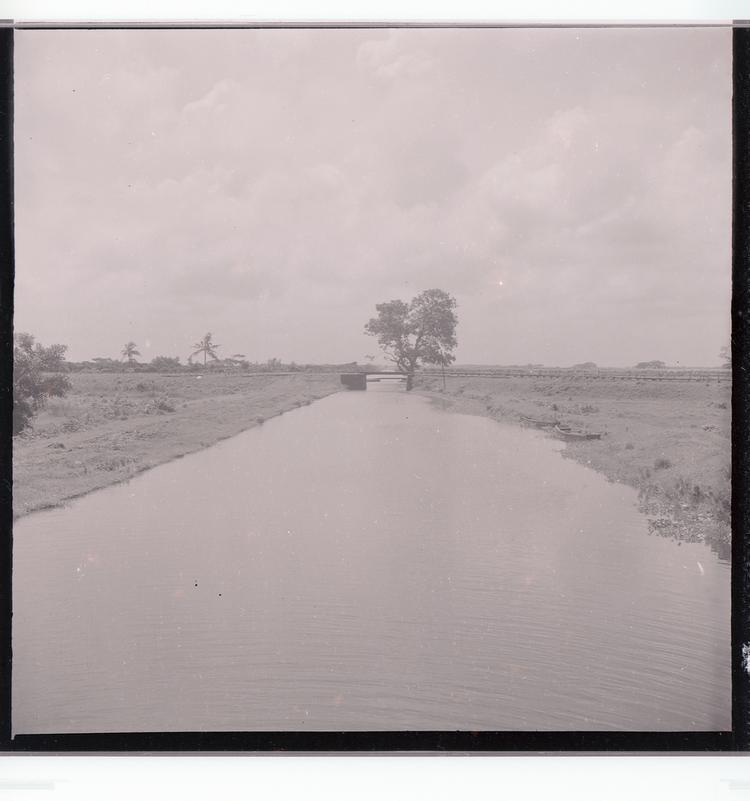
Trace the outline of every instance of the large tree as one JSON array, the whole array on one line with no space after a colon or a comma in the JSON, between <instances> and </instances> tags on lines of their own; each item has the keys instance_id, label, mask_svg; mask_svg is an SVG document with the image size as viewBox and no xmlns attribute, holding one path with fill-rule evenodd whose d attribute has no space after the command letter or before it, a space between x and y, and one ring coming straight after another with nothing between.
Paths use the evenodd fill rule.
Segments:
<instances>
[{"instance_id":1,"label":"large tree","mask_svg":"<svg viewBox=\"0 0 750 801\"><path fill-rule=\"evenodd\" d=\"M221 346L214 343L213 344L211 332L208 332L198 343L194 344L195 351L190 356L188 360L191 364L193 356L203 353L204 366L206 363L207 357L211 357L214 361L218 361L218 357L215 350Z\"/></svg>"},{"instance_id":2,"label":"large tree","mask_svg":"<svg viewBox=\"0 0 750 801\"><path fill-rule=\"evenodd\" d=\"M422 292L408 303L401 300L394 300L376 305L377 317L371 318L365 327L365 333L376 337L387 358L407 377L407 391L412 389L414 376L421 363L446 366L456 360L452 352L457 344L456 335L457 317L455 313L456 300L441 289L431 289Z\"/></svg>"}]
</instances>

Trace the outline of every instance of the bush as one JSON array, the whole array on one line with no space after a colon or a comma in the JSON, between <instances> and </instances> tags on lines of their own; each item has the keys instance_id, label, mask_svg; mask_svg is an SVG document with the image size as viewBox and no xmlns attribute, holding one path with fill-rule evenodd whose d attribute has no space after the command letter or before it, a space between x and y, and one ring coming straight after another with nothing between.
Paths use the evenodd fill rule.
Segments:
<instances>
[{"instance_id":1,"label":"bush","mask_svg":"<svg viewBox=\"0 0 750 801\"><path fill-rule=\"evenodd\" d=\"M155 407L158 411L167 412L175 412L175 407L173 403L168 397L162 397L155 400Z\"/></svg>"},{"instance_id":2,"label":"bush","mask_svg":"<svg viewBox=\"0 0 750 801\"><path fill-rule=\"evenodd\" d=\"M153 398L142 410L147 414L170 412L169 413L176 411L175 403L170 398L165 395Z\"/></svg>"},{"instance_id":3,"label":"bush","mask_svg":"<svg viewBox=\"0 0 750 801\"><path fill-rule=\"evenodd\" d=\"M655 459L654 466L654 470L667 469L672 467L672 463L669 459L662 457Z\"/></svg>"},{"instance_id":4,"label":"bush","mask_svg":"<svg viewBox=\"0 0 750 801\"><path fill-rule=\"evenodd\" d=\"M175 357L157 356L151 360L150 365L153 368L158 371L164 371L179 370L181 367L179 357Z\"/></svg>"},{"instance_id":5,"label":"bush","mask_svg":"<svg viewBox=\"0 0 750 801\"><path fill-rule=\"evenodd\" d=\"M93 357L92 362L97 370L108 372L120 372L124 369L122 363L116 360L106 357Z\"/></svg>"},{"instance_id":6,"label":"bush","mask_svg":"<svg viewBox=\"0 0 750 801\"><path fill-rule=\"evenodd\" d=\"M71 387L70 380L59 372L65 369L64 356L67 346L56 344L45 347L36 342L32 334L20 333L14 336L13 417L13 435L18 434L28 426L33 416L44 404L49 397L62 397Z\"/></svg>"}]
</instances>

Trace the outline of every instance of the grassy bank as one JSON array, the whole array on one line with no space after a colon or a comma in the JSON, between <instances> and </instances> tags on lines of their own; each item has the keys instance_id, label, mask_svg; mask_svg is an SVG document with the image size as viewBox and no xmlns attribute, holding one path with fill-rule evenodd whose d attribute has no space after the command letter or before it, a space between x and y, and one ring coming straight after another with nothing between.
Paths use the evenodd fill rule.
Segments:
<instances>
[{"instance_id":1,"label":"grassy bank","mask_svg":"<svg viewBox=\"0 0 750 801\"><path fill-rule=\"evenodd\" d=\"M610 480L622 482L636 488L653 532L681 540L708 542L720 554L728 558L730 537L730 455L731 387L729 382L611 380L565 376L551 379L513 378L447 377L445 393L440 378L421 377L414 388L453 409L520 424L522 415L548 420L557 419L575 429L604 432L602 439L566 443L564 454L605 474Z\"/></svg>"},{"instance_id":2,"label":"grassy bank","mask_svg":"<svg viewBox=\"0 0 750 801\"><path fill-rule=\"evenodd\" d=\"M129 478L146 469L200 449L278 415L341 389L338 374L248 375L139 375L95 373L71 373L72 389L65 398L52 399L33 421L33 428L14 438L13 449L14 475L14 516L59 505L64 501Z\"/></svg>"}]
</instances>

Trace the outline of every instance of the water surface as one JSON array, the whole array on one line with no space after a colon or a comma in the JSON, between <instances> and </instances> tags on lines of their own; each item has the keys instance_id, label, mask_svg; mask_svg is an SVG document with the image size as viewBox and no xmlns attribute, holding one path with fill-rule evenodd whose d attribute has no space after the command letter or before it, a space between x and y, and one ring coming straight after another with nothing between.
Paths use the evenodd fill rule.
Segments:
<instances>
[{"instance_id":1,"label":"water surface","mask_svg":"<svg viewBox=\"0 0 750 801\"><path fill-rule=\"evenodd\" d=\"M211 730L717 730L730 728L730 571L707 548L649 536L633 491L559 455L561 445L543 434L443 410L384 381L366 391L336 394L202 451L56 509L22 518L14 528L13 721L15 733Z\"/></svg>"}]
</instances>

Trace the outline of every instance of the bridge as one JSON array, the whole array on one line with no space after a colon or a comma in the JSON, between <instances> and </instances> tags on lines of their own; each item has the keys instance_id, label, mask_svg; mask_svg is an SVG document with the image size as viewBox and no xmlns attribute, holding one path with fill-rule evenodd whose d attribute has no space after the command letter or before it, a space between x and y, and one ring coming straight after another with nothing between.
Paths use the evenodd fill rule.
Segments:
<instances>
[{"instance_id":1,"label":"bridge","mask_svg":"<svg viewBox=\"0 0 750 801\"><path fill-rule=\"evenodd\" d=\"M539 366L526 367L450 368L444 371L430 368L422 368L417 374L422 377L464 378L507 379L513 378L629 381L687 381L708 383L732 381L732 370L725 368L671 368L661 369L605 368L580 369L574 368L547 368ZM368 376L380 376L405 379L406 373L395 371L373 371L341 373L341 383L350 389L366 390Z\"/></svg>"},{"instance_id":2,"label":"bridge","mask_svg":"<svg viewBox=\"0 0 750 801\"><path fill-rule=\"evenodd\" d=\"M367 390L368 376L387 377L389 381L394 378L399 379L406 379L406 373L395 371L365 371L353 373L342 373L340 376L341 383L351 390Z\"/></svg>"}]
</instances>

